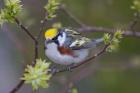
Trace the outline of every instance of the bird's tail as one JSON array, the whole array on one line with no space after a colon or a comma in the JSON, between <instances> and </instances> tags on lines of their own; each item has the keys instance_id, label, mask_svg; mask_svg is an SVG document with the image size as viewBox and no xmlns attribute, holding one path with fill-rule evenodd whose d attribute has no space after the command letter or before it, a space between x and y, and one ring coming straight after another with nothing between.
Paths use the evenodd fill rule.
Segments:
<instances>
[{"instance_id":1,"label":"bird's tail","mask_svg":"<svg viewBox=\"0 0 140 93\"><path fill-rule=\"evenodd\" d=\"M105 40L103 38L99 38L94 40L93 39L93 44L94 42L96 46L97 45L103 42Z\"/></svg>"},{"instance_id":2,"label":"bird's tail","mask_svg":"<svg viewBox=\"0 0 140 93\"><path fill-rule=\"evenodd\" d=\"M88 44L89 49L91 47L96 47L97 46L103 42L103 38L100 38L92 40L92 42Z\"/></svg>"}]
</instances>

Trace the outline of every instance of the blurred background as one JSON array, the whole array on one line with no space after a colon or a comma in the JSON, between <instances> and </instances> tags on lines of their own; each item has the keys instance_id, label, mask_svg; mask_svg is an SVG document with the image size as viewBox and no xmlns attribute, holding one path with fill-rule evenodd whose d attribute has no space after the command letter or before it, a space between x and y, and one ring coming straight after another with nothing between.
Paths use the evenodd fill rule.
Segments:
<instances>
[{"instance_id":1,"label":"blurred background","mask_svg":"<svg viewBox=\"0 0 140 93\"><path fill-rule=\"evenodd\" d=\"M120 45L119 50L113 53L106 53L102 56L99 57L91 63L83 66L71 72L66 72L59 74L55 75L52 80L48 89L39 89L36 93L65 93L64 91L73 84L77 89L79 93L140 93L140 39L133 37L124 37ZM32 61L34 53L33 46L34 46L33 42L19 27L14 24L5 24L0 31L0 93L8 93L18 83L26 65ZM125 27L125 29L133 18L134 11L130 9L132 4L133 0L62 0L62 2L71 13L84 23L90 26L105 27L115 29L113 28ZM43 8L47 1L48 0L22 0L23 7L24 9L18 17L22 22L35 36L39 33L40 25L40 21L44 18L45 12ZM60 22L61 22L64 27L68 27L77 28L79 24L77 24L72 20L62 11L58 11L58 15L54 22ZM40 41L40 49L39 58L46 59L44 55L44 50L43 46L44 42L43 35ZM31 87L28 85L24 85L17 93L31 93ZM92 38L97 37L102 35L102 33L89 33L85 35ZM135 28L136 31L140 31L140 21ZM0 7L3 8L3 0L0 0ZM53 22L51 22L45 26L52 25Z\"/></svg>"}]
</instances>

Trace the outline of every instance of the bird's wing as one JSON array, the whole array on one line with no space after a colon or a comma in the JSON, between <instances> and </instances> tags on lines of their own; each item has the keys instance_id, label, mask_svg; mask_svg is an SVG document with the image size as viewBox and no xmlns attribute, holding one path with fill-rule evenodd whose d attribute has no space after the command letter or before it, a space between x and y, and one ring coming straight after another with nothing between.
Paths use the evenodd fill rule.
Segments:
<instances>
[{"instance_id":1,"label":"bird's wing","mask_svg":"<svg viewBox=\"0 0 140 93\"><path fill-rule=\"evenodd\" d=\"M65 31L68 35L73 37L81 35L82 34L74 30L68 29L66 27Z\"/></svg>"},{"instance_id":2,"label":"bird's wing","mask_svg":"<svg viewBox=\"0 0 140 93\"><path fill-rule=\"evenodd\" d=\"M65 28L65 32L67 33L67 40L65 42L65 47L73 49L80 49L86 42L86 41L90 40L85 38L86 37L81 37L81 34L78 32L77 31Z\"/></svg>"},{"instance_id":3,"label":"bird's wing","mask_svg":"<svg viewBox=\"0 0 140 93\"><path fill-rule=\"evenodd\" d=\"M94 39L92 40L85 37L80 37L82 38L76 39L75 42L74 40L72 44L71 42L71 45L69 47L74 50L85 49L95 47L102 42L103 42L103 38Z\"/></svg>"},{"instance_id":4,"label":"bird's wing","mask_svg":"<svg viewBox=\"0 0 140 93\"><path fill-rule=\"evenodd\" d=\"M65 42L65 47L70 48L73 50L76 50L89 48L94 47L98 44L102 42L103 42L103 38L96 39L92 40L88 38L84 37L81 36L81 34L73 30L67 29L65 29L65 33L66 32L68 36L67 35L67 40Z\"/></svg>"},{"instance_id":5,"label":"bird's wing","mask_svg":"<svg viewBox=\"0 0 140 93\"><path fill-rule=\"evenodd\" d=\"M87 47L87 46L91 41L91 40L85 37L80 37L78 38L77 38L74 40L73 41L69 46L71 49L76 50L82 49Z\"/></svg>"}]
</instances>

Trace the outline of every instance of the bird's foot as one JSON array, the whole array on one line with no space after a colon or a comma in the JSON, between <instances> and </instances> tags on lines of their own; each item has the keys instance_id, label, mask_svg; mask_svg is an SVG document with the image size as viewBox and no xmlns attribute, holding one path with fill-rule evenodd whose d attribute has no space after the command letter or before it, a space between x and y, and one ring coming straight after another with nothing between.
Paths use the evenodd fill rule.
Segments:
<instances>
[{"instance_id":1,"label":"bird's foot","mask_svg":"<svg viewBox=\"0 0 140 93\"><path fill-rule=\"evenodd\" d=\"M69 65L67 65L65 69L68 71L72 72L72 67L76 65L73 63Z\"/></svg>"},{"instance_id":2,"label":"bird's foot","mask_svg":"<svg viewBox=\"0 0 140 93\"><path fill-rule=\"evenodd\" d=\"M54 74L58 72L58 71L57 67L53 65L51 68L51 73Z\"/></svg>"}]
</instances>

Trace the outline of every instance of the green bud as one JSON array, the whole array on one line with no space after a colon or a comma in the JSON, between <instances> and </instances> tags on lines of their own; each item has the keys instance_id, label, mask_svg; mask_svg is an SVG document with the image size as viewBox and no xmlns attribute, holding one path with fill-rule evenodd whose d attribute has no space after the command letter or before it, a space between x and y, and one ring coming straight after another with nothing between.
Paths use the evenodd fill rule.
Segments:
<instances>
[{"instance_id":1,"label":"green bud","mask_svg":"<svg viewBox=\"0 0 140 93\"><path fill-rule=\"evenodd\" d=\"M117 39L121 39L122 37L123 31L119 30L117 30L114 35L115 38Z\"/></svg>"},{"instance_id":2,"label":"green bud","mask_svg":"<svg viewBox=\"0 0 140 93\"><path fill-rule=\"evenodd\" d=\"M48 1L44 8L46 9L48 15L47 16L48 19L51 19L56 17L56 14L55 13L58 8L58 4L59 6L58 0L48 0Z\"/></svg>"},{"instance_id":3,"label":"green bud","mask_svg":"<svg viewBox=\"0 0 140 93\"><path fill-rule=\"evenodd\" d=\"M57 28L62 28L62 24L59 22L57 22L53 24L52 27Z\"/></svg>"},{"instance_id":4,"label":"green bud","mask_svg":"<svg viewBox=\"0 0 140 93\"><path fill-rule=\"evenodd\" d=\"M133 0L133 6L132 4L131 9L136 10L140 13L140 0Z\"/></svg>"},{"instance_id":5,"label":"green bud","mask_svg":"<svg viewBox=\"0 0 140 93\"><path fill-rule=\"evenodd\" d=\"M50 63L46 62L45 60L37 59L36 61L36 65L34 67L29 65L27 67L25 70L24 76L20 79L25 80L25 83L33 85L32 86L33 90L36 90L40 87L44 88L48 88L49 85L48 82L50 79L52 75L48 73L49 69Z\"/></svg>"},{"instance_id":6,"label":"green bud","mask_svg":"<svg viewBox=\"0 0 140 93\"><path fill-rule=\"evenodd\" d=\"M104 38L104 43L107 44L109 44L110 43L111 35L107 33L105 35L104 33L103 40Z\"/></svg>"},{"instance_id":7,"label":"green bud","mask_svg":"<svg viewBox=\"0 0 140 93\"><path fill-rule=\"evenodd\" d=\"M109 52L115 51L118 50L120 39L121 41L122 35L122 31L121 30L117 30L114 34L114 35L111 41L107 41L111 43L110 44L106 51ZM104 36L107 38L108 36L109 35Z\"/></svg>"},{"instance_id":8,"label":"green bud","mask_svg":"<svg viewBox=\"0 0 140 93\"><path fill-rule=\"evenodd\" d=\"M1 9L0 14L0 25L1 25L5 22L14 22L13 16L14 17L18 15L17 14L22 10L22 5L19 3L22 1L18 0L3 0L5 1L5 5L4 9Z\"/></svg>"},{"instance_id":9,"label":"green bud","mask_svg":"<svg viewBox=\"0 0 140 93\"><path fill-rule=\"evenodd\" d=\"M76 88L72 88L71 91L71 93L78 93L78 90Z\"/></svg>"}]
</instances>

